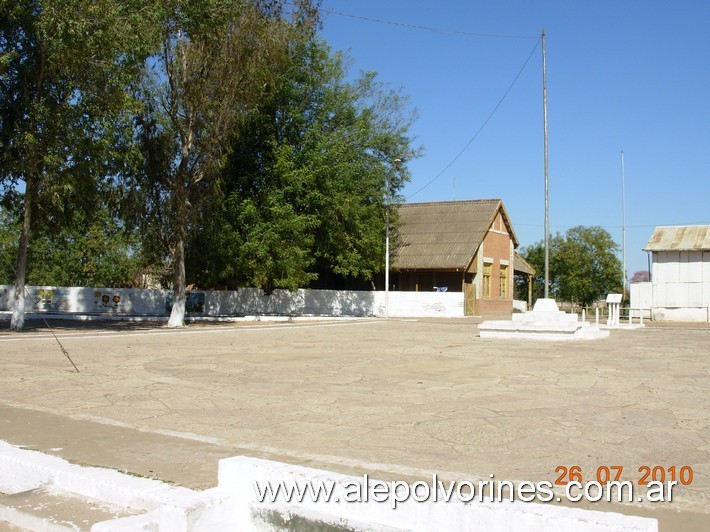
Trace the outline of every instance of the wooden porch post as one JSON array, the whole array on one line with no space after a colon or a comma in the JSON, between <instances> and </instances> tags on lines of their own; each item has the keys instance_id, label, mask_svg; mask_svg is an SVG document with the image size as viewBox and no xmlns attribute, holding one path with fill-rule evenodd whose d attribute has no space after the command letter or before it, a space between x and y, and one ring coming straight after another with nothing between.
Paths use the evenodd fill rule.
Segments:
<instances>
[{"instance_id":1,"label":"wooden porch post","mask_svg":"<svg viewBox=\"0 0 710 532\"><path fill-rule=\"evenodd\" d=\"M533 276L530 274L528 274L528 308L531 309L532 307L532 282Z\"/></svg>"}]
</instances>

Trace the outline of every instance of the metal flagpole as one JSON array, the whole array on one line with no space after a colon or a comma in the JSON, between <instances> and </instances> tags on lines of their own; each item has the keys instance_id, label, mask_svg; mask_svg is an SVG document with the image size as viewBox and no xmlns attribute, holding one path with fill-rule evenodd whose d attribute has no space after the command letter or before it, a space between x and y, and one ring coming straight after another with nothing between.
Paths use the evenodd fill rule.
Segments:
<instances>
[{"instance_id":1,"label":"metal flagpole","mask_svg":"<svg viewBox=\"0 0 710 532\"><path fill-rule=\"evenodd\" d=\"M625 299L626 295L625 288L626 290L626 235L625 212L625 186L624 163L624 153L622 149L621 154L622 186L622 299Z\"/></svg>"},{"instance_id":2,"label":"metal flagpole","mask_svg":"<svg viewBox=\"0 0 710 532\"><path fill-rule=\"evenodd\" d=\"M543 107L544 129L544 161L545 215L545 268L544 297L546 300L549 296L549 195L548 172L548 133L547 110L547 94L546 71L546 37L544 27L541 34L542 47L543 88Z\"/></svg>"},{"instance_id":3,"label":"metal flagpole","mask_svg":"<svg viewBox=\"0 0 710 532\"><path fill-rule=\"evenodd\" d=\"M389 220L390 200L390 178L391 170L387 172L386 187L386 239L385 262L385 318L389 318L389 275L390 263L389 240L389 234L390 224Z\"/></svg>"}]
</instances>

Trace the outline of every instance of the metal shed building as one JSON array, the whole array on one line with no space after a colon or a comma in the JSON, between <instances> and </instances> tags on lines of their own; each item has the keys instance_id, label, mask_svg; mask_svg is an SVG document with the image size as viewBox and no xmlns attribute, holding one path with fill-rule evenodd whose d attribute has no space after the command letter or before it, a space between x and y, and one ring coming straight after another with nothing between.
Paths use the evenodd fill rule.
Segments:
<instances>
[{"instance_id":1,"label":"metal shed building","mask_svg":"<svg viewBox=\"0 0 710 532\"><path fill-rule=\"evenodd\" d=\"M651 316L657 320L698 321L710 321L710 225L696 225L694 226L662 226L656 227L648 243L644 249L652 253L652 283Z\"/></svg>"}]
</instances>

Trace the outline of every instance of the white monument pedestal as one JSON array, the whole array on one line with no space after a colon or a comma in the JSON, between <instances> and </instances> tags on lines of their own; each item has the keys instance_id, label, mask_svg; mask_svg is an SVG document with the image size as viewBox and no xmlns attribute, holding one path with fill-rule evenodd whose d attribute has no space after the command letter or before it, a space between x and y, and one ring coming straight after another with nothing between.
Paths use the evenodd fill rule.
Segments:
<instances>
[{"instance_id":1,"label":"white monument pedestal","mask_svg":"<svg viewBox=\"0 0 710 532\"><path fill-rule=\"evenodd\" d=\"M600 328L605 329L633 329L644 328L642 313L639 319L639 323L635 324L632 323L631 310L629 313L629 320L627 324L621 324L621 310L620 306L622 302L622 294L608 294L606 300L608 311L608 317L605 325L601 323Z\"/></svg>"},{"instance_id":2,"label":"white monument pedestal","mask_svg":"<svg viewBox=\"0 0 710 532\"><path fill-rule=\"evenodd\" d=\"M567 313L559 310L555 300L541 298L536 301L532 311L519 314L513 314L511 320L491 320L483 322L479 326L480 336L484 338L559 340L598 339L609 336L609 331L600 330L598 326L584 321L580 321L577 314Z\"/></svg>"}]
</instances>

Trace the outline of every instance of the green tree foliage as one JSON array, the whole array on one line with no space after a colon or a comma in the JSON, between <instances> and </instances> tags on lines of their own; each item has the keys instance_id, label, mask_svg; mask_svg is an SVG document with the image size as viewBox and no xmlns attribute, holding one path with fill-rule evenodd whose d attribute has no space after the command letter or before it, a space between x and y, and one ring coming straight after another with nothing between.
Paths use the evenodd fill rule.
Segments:
<instances>
[{"instance_id":1,"label":"green tree foliage","mask_svg":"<svg viewBox=\"0 0 710 532\"><path fill-rule=\"evenodd\" d=\"M27 259L32 221L35 216L46 226L61 224L76 211L93 205L97 180L111 173L113 163L117 160L115 149L123 144L117 139L124 131L121 114L130 101L130 91L125 90L142 64L146 49L150 42L151 11L149 2L106 0L100 3L87 0L2 0L0 4L0 185L5 204L12 210L19 206L22 216L15 272L16 295L11 328L21 330L24 320L24 293Z\"/></svg>"},{"instance_id":2,"label":"green tree foliage","mask_svg":"<svg viewBox=\"0 0 710 532\"><path fill-rule=\"evenodd\" d=\"M374 74L363 74L357 81L347 82L344 61L315 39L319 0L170 0L161 2L66 0L0 0L0 273L13 276L21 297L26 279L36 284L134 285L136 275L152 264L160 274L165 263L172 262L176 306L170 324L182 324L181 307L186 281L184 258L187 244L191 280L205 286L250 284L269 290L305 286L323 271L367 279L382 268L385 195L394 197L408 176L405 165L395 168L392 162L416 157L408 132L413 118L405 98L378 82ZM16 302L17 315L22 317L24 305ZM121 222L113 208L121 204Z\"/></svg>"},{"instance_id":3,"label":"green tree foliage","mask_svg":"<svg viewBox=\"0 0 710 532\"><path fill-rule=\"evenodd\" d=\"M128 233L106 205L92 209L91 213L83 212L75 213L72 224L63 224L53 231L46 231L39 225L33 229L31 237L33 244L28 251L27 282L33 285L119 287L135 286L141 283L141 275L145 270L145 266L137 252L140 243L136 235ZM12 217L8 211L0 208L0 284L12 284L18 243L16 238L20 225L17 216Z\"/></svg>"},{"instance_id":4,"label":"green tree foliage","mask_svg":"<svg viewBox=\"0 0 710 532\"><path fill-rule=\"evenodd\" d=\"M414 117L405 98L378 82L374 74L364 74L355 82L346 82L346 69L341 55L331 55L328 45L314 39L302 46L291 48L290 68L255 110L241 122L232 146L232 155L223 177L225 199L216 215L197 232L189 250L195 282L201 285L251 285L261 287L267 292L279 287L292 289L308 285L321 271L330 271L342 276L369 279L383 267L385 187L388 180L393 197L408 177L405 166L393 167L394 159L408 160L416 156L408 132Z\"/></svg>"},{"instance_id":5,"label":"green tree foliage","mask_svg":"<svg viewBox=\"0 0 710 532\"><path fill-rule=\"evenodd\" d=\"M568 230L564 235L557 234L550 238L550 296L561 301L579 303L587 305L605 297L609 293L621 293L621 263L617 256L619 248L607 231L600 227L589 227L577 226ZM544 289L544 242L541 241L521 250L521 254L537 271L533 288L535 298L543 297Z\"/></svg>"},{"instance_id":6,"label":"green tree foliage","mask_svg":"<svg viewBox=\"0 0 710 532\"><path fill-rule=\"evenodd\" d=\"M163 40L160 53L155 56L147 69L142 97L145 103L145 114L140 119L140 137L143 141L146 164L137 184L152 203L152 216L163 220L163 237L171 255L174 270L173 277L174 305L168 325L172 327L182 326L185 306L185 243L209 203L220 199L219 177L230 147L228 142L237 120L258 102L293 42L314 30L315 3L304 0L295 3L292 20L286 20L283 9L286 2L278 0L174 0L164 2L161 17Z\"/></svg>"},{"instance_id":7,"label":"green tree foliage","mask_svg":"<svg viewBox=\"0 0 710 532\"><path fill-rule=\"evenodd\" d=\"M0 206L0 284L11 284L14 280L14 268L17 257L17 246L18 242L17 237L20 225L17 221L7 210Z\"/></svg>"}]
</instances>

